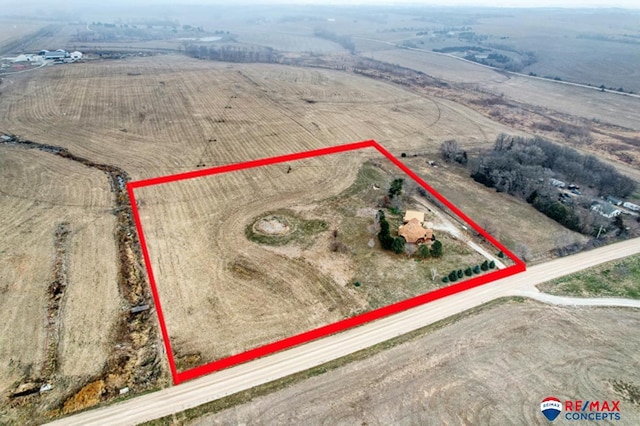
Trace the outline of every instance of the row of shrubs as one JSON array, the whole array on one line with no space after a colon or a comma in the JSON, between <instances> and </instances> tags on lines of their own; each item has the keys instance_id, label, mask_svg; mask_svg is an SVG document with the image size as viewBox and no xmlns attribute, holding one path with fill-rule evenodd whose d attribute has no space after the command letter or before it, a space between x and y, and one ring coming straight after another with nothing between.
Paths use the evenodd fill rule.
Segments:
<instances>
[{"instance_id":1,"label":"row of shrubs","mask_svg":"<svg viewBox=\"0 0 640 426\"><path fill-rule=\"evenodd\" d=\"M442 278L442 282L447 283L451 282L452 283L457 281L461 279L465 276L470 277L475 274L479 274L483 271L487 271L496 267L494 260L489 261L485 260L482 264L471 267L467 267L464 271L461 269L451 271L448 275Z\"/></svg>"}]
</instances>

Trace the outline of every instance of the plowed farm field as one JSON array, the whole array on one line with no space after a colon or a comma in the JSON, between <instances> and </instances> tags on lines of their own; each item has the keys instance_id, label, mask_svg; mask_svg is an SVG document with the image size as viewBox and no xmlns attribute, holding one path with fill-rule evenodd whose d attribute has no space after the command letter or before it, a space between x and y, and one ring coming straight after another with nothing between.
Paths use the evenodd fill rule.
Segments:
<instances>
[{"instance_id":1,"label":"plowed farm field","mask_svg":"<svg viewBox=\"0 0 640 426\"><path fill-rule=\"evenodd\" d=\"M455 137L465 146L492 145L496 135L509 129L469 109L444 99L426 98L388 84L339 72L260 64L234 65L203 61L175 56L159 56L115 61L101 61L52 67L12 77L13 84L4 86L0 106L0 130L69 149L77 155L125 168L134 180L190 170L203 165L212 166L341 144L361 140L375 139L391 151L436 149L443 140Z\"/></svg>"},{"instance_id":2,"label":"plowed farm field","mask_svg":"<svg viewBox=\"0 0 640 426\"><path fill-rule=\"evenodd\" d=\"M407 177L401 209L422 209L444 248L444 257L420 261L415 257L383 251L377 239L376 213L391 181L404 173L371 148L359 152L349 152L156 185L135 189L140 217L178 370L213 361L434 290L444 285L439 279L454 269L481 264L486 258L443 230L440 215L412 202L411 196L418 193ZM395 234L401 218L385 208ZM495 255L500 250L489 245L485 249Z\"/></svg>"},{"instance_id":3,"label":"plowed farm field","mask_svg":"<svg viewBox=\"0 0 640 426\"><path fill-rule=\"evenodd\" d=\"M56 378L65 377L67 387L74 387L101 371L110 350L109 338L119 309L119 297L116 282L116 247L112 236L116 218L111 214L112 194L105 174L48 153L30 149L0 145L0 222L4 234L0 242L0 380L0 398L15 390L16 383L57 383ZM50 310L50 287L56 277L65 282L59 310ZM48 394L50 399L60 398L69 388L61 387ZM57 232L63 226L69 233L63 239ZM58 339L52 348L52 339Z\"/></svg>"},{"instance_id":4,"label":"plowed farm field","mask_svg":"<svg viewBox=\"0 0 640 426\"><path fill-rule=\"evenodd\" d=\"M0 132L67 150L74 155L102 165L117 167L136 180L373 139L400 158L402 151L435 160L441 142L455 137L466 150L492 146L497 135L512 130L450 100L419 95L395 85L338 71L259 64L226 64L167 55L100 61L50 66L5 78L0 96ZM0 324L4 324L0 344L0 393L15 392L20 383L50 375L52 370L70 392L99 373L110 355L119 352L112 333L117 316L131 307L118 293L118 247L114 197L106 174L48 152L1 144L0 149L0 208L4 234L0 244ZM288 174L281 169L252 176L247 187L232 179L221 186L172 186L171 198L141 197L140 213L170 201L172 205L155 227L158 243L205 251L213 244L222 249L231 243L236 257L215 272L250 281L260 262L272 263L277 256L297 257L297 251L286 246L264 249L261 255L239 244L247 219L266 211L276 214L283 208L303 222L314 216L303 208L343 193L357 183L368 155L351 154L335 159L316 159ZM316 273L318 287L304 296L305 303L295 305L284 298L272 302L282 319L302 309L307 322L294 325L302 329L367 309L367 302L378 307L387 295L381 293L372 301L346 295L345 286L355 278L350 263L337 257L333 267ZM48 290L62 261L68 284L59 311L56 369L48 361ZM197 348L190 346L189 334L208 318L190 315L189 304L175 303L186 334L176 342L182 354L206 353L209 360L242 348ZM252 298L228 303L214 297L196 302L213 306L212 316L251 303L259 313L259 292L246 283L242 291ZM310 268L322 269L323 257L317 257L315 266L298 259L284 273L291 283L291 293L301 292ZM318 323L316 298L321 286L332 286L336 308ZM471 206L466 211L474 221L509 213L497 202L489 213ZM158 268L179 280L179 266L158 254ZM547 238L549 231L522 217L521 226L531 226L530 238ZM204 259L186 256L181 259L199 274L207 271ZM266 195L271 188L279 188L277 201L252 196L261 188ZM49 393L57 408L63 402L64 385ZM328 230L312 243L324 248L331 242ZM136 331L134 342L156 341ZM329 228L334 224L325 210L320 216ZM186 233L206 224L208 234ZM216 213L214 203L225 204L226 214ZM195 198L202 198L201 204L190 203ZM266 315L255 320L268 323ZM242 201L242 209L230 208Z\"/></svg>"}]
</instances>

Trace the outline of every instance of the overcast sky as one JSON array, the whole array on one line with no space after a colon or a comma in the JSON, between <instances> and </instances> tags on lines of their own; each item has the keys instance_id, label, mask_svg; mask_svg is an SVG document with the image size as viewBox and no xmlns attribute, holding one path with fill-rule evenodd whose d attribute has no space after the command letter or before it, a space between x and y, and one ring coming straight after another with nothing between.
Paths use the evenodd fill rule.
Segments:
<instances>
[{"instance_id":1,"label":"overcast sky","mask_svg":"<svg viewBox=\"0 0 640 426\"><path fill-rule=\"evenodd\" d=\"M405 5L450 6L477 6L500 7L565 7L569 8L590 7L615 7L640 9L640 0L235 0L231 2L223 0L132 0L124 2L120 0L114 0L109 3L133 5L137 3L146 5L151 4L223 4L227 5L236 4L265 4L274 3L278 4L357 5ZM14 7L22 5L45 5L53 8L63 6L92 4L97 6L101 3L89 0L0 0L0 5L9 5ZM2 11L0 6L0 17L2 16Z\"/></svg>"},{"instance_id":2,"label":"overcast sky","mask_svg":"<svg viewBox=\"0 0 640 426\"><path fill-rule=\"evenodd\" d=\"M477 6L500 7L570 7L574 8L585 7L609 7L640 8L640 0L236 0L232 2L221 0L133 0L129 3L141 2L147 4L151 3L174 4L227 4L257 3L264 4L274 3L281 4L311 4L324 5L328 4L341 5L404 5L408 4L417 5L442 6ZM52 0L53 4L58 0Z\"/></svg>"},{"instance_id":3,"label":"overcast sky","mask_svg":"<svg viewBox=\"0 0 640 426\"><path fill-rule=\"evenodd\" d=\"M607 7L640 8L640 0L247 0L245 1L258 3L313 4L340 4L344 5L355 4L382 4L386 5L403 4L431 5L446 6L477 6L500 7ZM215 2L218 0L172 0L188 3L200 3Z\"/></svg>"},{"instance_id":4,"label":"overcast sky","mask_svg":"<svg viewBox=\"0 0 640 426\"><path fill-rule=\"evenodd\" d=\"M499 7L568 7L572 8L587 7L609 7L640 8L640 0L236 0L232 2L221 0L136 0L147 4L156 2L166 4L227 4L257 3L264 4L274 3L281 4L311 4L324 5L328 4L347 5L404 5L408 4L417 5L442 6L476 6ZM137 3L133 0L129 3Z\"/></svg>"}]
</instances>

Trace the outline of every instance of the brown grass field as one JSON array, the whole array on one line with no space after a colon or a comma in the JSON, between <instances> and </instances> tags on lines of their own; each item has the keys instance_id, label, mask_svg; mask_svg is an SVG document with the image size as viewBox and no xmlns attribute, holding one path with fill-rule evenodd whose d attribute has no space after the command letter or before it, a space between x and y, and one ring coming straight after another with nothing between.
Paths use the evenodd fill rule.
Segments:
<instances>
[{"instance_id":1,"label":"brown grass field","mask_svg":"<svg viewBox=\"0 0 640 426\"><path fill-rule=\"evenodd\" d=\"M0 335L0 393L4 399L17 383L42 380L56 384L62 377L70 388L81 384L101 370L110 349L110 336L119 307L119 297L116 282L115 244L112 237L115 220L110 211L111 195L107 179L102 173L43 152L0 145L0 205L3 234L0 250L2 261L0 265L0 321L2 328ZM59 368L53 376L45 374L48 338L46 327L48 311L48 289L54 273L55 231L60 222L69 222L70 235L64 249L67 268L67 284L59 314L55 320L59 325L59 343L55 354ZM57 388L48 395L49 400L61 397L66 392L64 388Z\"/></svg>"},{"instance_id":2,"label":"brown grass field","mask_svg":"<svg viewBox=\"0 0 640 426\"><path fill-rule=\"evenodd\" d=\"M537 261L549 258L553 249L564 244L588 241L587 237L567 229L544 215L531 215L531 207L526 202L503 193L496 193L494 189L488 188L472 180L466 181L468 170L456 165L442 165L438 168L430 167L422 157L407 158L404 162L413 170L419 174L432 186L464 212L472 219L518 255L520 245L525 244L531 251L531 260ZM523 216L527 218L527 225L523 227ZM433 153L431 158L438 154Z\"/></svg>"},{"instance_id":3,"label":"brown grass field","mask_svg":"<svg viewBox=\"0 0 640 426\"><path fill-rule=\"evenodd\" d=\"M442 141L458 134L477 146L491 144L496 135L509 129L455 103L442 99L422 97L388 84L342 73L272 65L234 65L200 61L177 56L158 56L115 61L100 61L44 68L29 73L13 75L3 84L0 107L0 131L38 142L68 148L74 155L125 169L134 180L196 169L198 165L214 166L374 138L396 153L409 149L437 148ZM107 203L102 231L88 227L74 233L77 225L71 220L70 254L80 253L91 264L93 256L100 256L95 265L77 269L81 263L69 261L69 274L85 273L84 285L100 286L92 290L105 295L105 316L118 304L116 279L109 271L115 271L108 252L114 249L112 216L106 211L114 206ZM62 322L61 331L70 335L61 337L59 347L63 355L103 349L88 342L94 339L101 341L112 325L100 323L103 331L89 335L84 328L74 329L71 324L88 315L85 298L92 295L70 285L61 313L69 322ZM42 227L40 234L46 243L31 244L42 260L25 264L25 275L40 277L40 285L46 285L54 260L53 244L55 225L64 220L66 209L56 213L49 211L56 219L39 219L31 227ZM66 363L61 356L60 380L67 381L80 371L97 371L104 358L97 356L75 363ZM5 392L15 391L21 369L3 369L3 388ZM4 243L8 249L23 245L17 225L11 224ZM52 178L46 182L57 182L55 189L64 192L76 191L74 174L68 174L68 180ZM43 346L42 323L46 310L29 320L34 322L31 333ZM319 185L324 190L337 193L355 178L357 168L352 168L336 188ZM51 165L63 161L47 153L17 150L17 156L52 158ZM21 358L35 364L41 363L42 351L38 355L21 353ZM14 352L25 352L24 348L3 352L7 366ZM308 267L301 263L290 274L302 276ZM308 168L309 179L323 179L313 168ZM23 320L24 311L14 311L13 323ZM344 308L346 313L361 306L356 303ZM102 318L91 313L89 324ZM8 175L7 188L17 184ZM103 249L94 249L92 244L109 245ZM107 186L106 176L102 173L102 185ZM79 167L85 173L94 174L89 169ZM78 163L66 160L71 168ZM81 231L88 242L80 241ZM55 197L56 191L46 189ZM6 217L14 217L9 210Z\"/></svg>"},{"instance_id":4,"label":"brown grass field","mask_svg":"<svg viewBox=\"0 0 640 426\"><path fill-rule=\"evenodd\" d=\"M280 164L137 189L136 197L167 324L179 368L192 367L195 361L208 362L324 325L441 287L440 278L452 270L482 263L484 258L442 231L435 231L444 246L444 258L419 262L404 255L393 255L382 251L377 243L370 249L368 242L377 241L373 218L390 180L404 174L374 150L368 149L361 152L351 152L292 162L290 174L287 165ZM274 216L289 219L301 234L291 239L247 237L247 229L260 218ZM334 230L344 248L334 252L330 248ZM359 167L366 158L371 158L378 166ZM309 221L322 221L327 225L312 228ZM394 230L399 220L387 211ZM435 267L440 276L433 280L430 269ZM438 218L429 216L428 220L436 223ZM498 249L487 247L495 255ZM371 188L375 182L381 189Z\"/></svg>"},{"instance_id":5,"label":"brown grass field","mask_svg":"<svg viewBox=\"0 0 640 426\"><path fill-rule=\"evenodd\" d=\"M439 329L427 331L409 341L366 358L313 377L267 395L254 398L248 402L190 422L181 421L179 416L174 416L172 424L209 425L238 424L380 425L395 424L518 424L545 425L549 423L540 412L540 401L551 395L561 399L620 400L621 420L615 424L635 425L640 414L638 404L640 375L635 358L640 347L636 331L640 324L640 317L635 310L548 307L531 302L509 302L485 309Z\"/></svg>"},{"instance_id":6,"label":"brown grass field","mask_svg":"<svg viewBox=\"0 0 640 426\"><path fill-rule=\"evenodd\" d=\"M431 53L392 48L388 50L373 53L375 59L419 70L443 80L468 84L498 95L503 95L509 99L579 117L589 120L595 119L618 126L639 131L640 127L639 103L640 99L600 92L585 88L572 87L545 81L536 80L512 75L506 75L478 65Z\"/></svg>"},{"instance_id":7,"label":"brown grass field","mask_svg":"<svg viewBox=\"0 0 640 426\"><path fill-rule=\"evenodd\" d=\"M0 95L0 132L67 149L77 156L123 169L135 180L375 138L398 157L402 151L421 155L406 162L480 224L491 220L500 235L511 247L524 242L543 255L556 243L548 235L562 229L525 205L474 185L456 169L427 170L424 161L436 155L441 142L454 137L469 151L492 146L498 133L516 131L452 100L425 95L383 82L338 71L259 64L231 64L202 61L175 55L158 55L153 57L93 61L45 68L5 78ZM177 312L167 312L169 325L181 330L175 343L183 355L199 352L210 359L246 348L243 343L236 346L199 348L193 344L199 326L221 313L236 317L238 325L261 321L261 333L245 343L251 346L343 317L395 296L381 291L370 300L334 283L350 283L360 271L339 255L331 268L322 269L324 257L310 263L298 258L299 252L285 246L259 250L239 243L247 221L264 212L296 207L295 213L306 219L321 218L331 226L331 213L321 203L334 198L358 181L358 169L368 156L353 155L338 159L318 159L282 180L283 170L225 177L224 186L213 181L185 182L142 195L141 213L156 245L150 248L159 272L172 280L189 282L171 305ZM60 310L59 368L46 407L56 406L102 368L107 357L113 321L120 309L130 307L119 299L112 194L105 174L49 153L1 145L0 154L5 237L0 244L0 254L9 261L0 265L3 311L0 316L5 326L0 347L0 393L12 393L20 381L35 379L45 361L47 300L46 291L54 273L56 227L65 220L70 225L67 253L69 283ZM254 275L266 263L289 258L285 273L292 298L273 298L269 313L261 305ZM638 111L611 102L610 108L622 107L621 112L601 110L603 116L634 122ZM204 261L188 254L223 252L228 246L235 257ZM71 25L50 37L47 47L55 47L73 34ZM327 235L320 233L306 250L317 251L329 243ZM278 325L288 316L308 319L282 331ZM335 310L328 310L321 299L327 294L336 299ZM216 290L235 292L237 299L217 298ZM166 259L166 249L184 249L183 255ZM263 316L249 318L248 302ZM266 282L281 282L283 278L266 273ZM243 284L241 288L230 288L228 276ZM320 285L309 291L308 274ZM204 275L209 280L206 289L198 288ZM216 203L225 203L226 212L216 210ZM199 297L199 290L207 290L208 298ZM584 102L584 116L593 112ZM171 209L161 208L171 200ZM233 210L238 202L244 208Z\"/></svg>"},{"instance_id":8,"label":"brown grass field","mask_svg":"<svg viewBox=\"0 0 640 426\"><path fill-rule=\"evenodd\" d=\"M0 50L4 44L11 41L34 32L46 25L42 22L34 21L24 21L2 20L0 18Z\"/></svg>"},{"instance_id":9,"label":"brown grass field","mask_svg":"<svg viewBox=\"0 0 640 426\"><path fill-rule=\"evenodd\" d=\"M68 148L78 155L122 167L136 179L192 170L201 163L211 166L375 138L388 149L395 151L437 147L445 139L454 137L479 144L491 145L496 135L509 129L467 108L443 99L421 97L387 84L342 73L272 65L235 65L200 61L177 56L159 56L119 61L102 61L43 69L36 72L13 76L13 83L4 89L0 109L0 122L4 131Z\"/></svg>"}]
</instances>

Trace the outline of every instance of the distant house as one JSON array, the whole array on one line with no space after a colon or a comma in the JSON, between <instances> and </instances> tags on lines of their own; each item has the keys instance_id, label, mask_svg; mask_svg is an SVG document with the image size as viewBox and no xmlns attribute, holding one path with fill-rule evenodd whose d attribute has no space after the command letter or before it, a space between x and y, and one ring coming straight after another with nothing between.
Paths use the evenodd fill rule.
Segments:
<instances>
[{"instance_id":1,"label":"distant house","mask_svg":"<svg viewBox=\"0 0 640 426\"><path fill-rule=\"evenodd\" d=\"M606 199L606 201L616 206L618 206L622 205L623 201L619 199L612 196L607 196Z\"/></svg>"},{"instance_id":2,"label":"distant house","mask_svg":"<svg viewBox=\"0 0 640 426\"><path fill-rule=\"evenodd\" d=\"M640 206L629 202L625 202L621 205L624 207L628 209L636 212L640 211Z\"/></svg>"},{"instance_id":3,"label":"distant house","mask_svg":"<svg viewBox=\"0 0 640 426\"><path fill-rule=\"evenodd\" d=\"M601 204L603 203L595 203L591 206L591 210L601 215L602 216L610 219L619 215L622 213L621 210L617 209L612 205L607 203Z\"/></svg>"},{"instance_id":4,"label":"distant house","mask_svg":"<svg viewBox=\"0 0 640 426\"><path fill-rule=\"evenodd\" d=\"M83 56L82 52L76 51L72 52L71 52L69 56L74 61L81 60Z\"/></svg>"},{"instance_id":5,"label":"distant house","mask_svg":"<svg viewBox=\"0 0 640 426\"><path fill-rule=\"evenodd\" d=\"M551 179L550 182L554 187L563 188L566 186L565 182L555 179Z\"/></svg>"}]
</instances>

